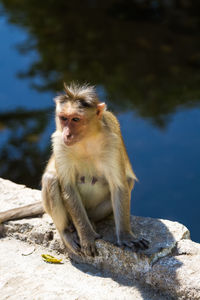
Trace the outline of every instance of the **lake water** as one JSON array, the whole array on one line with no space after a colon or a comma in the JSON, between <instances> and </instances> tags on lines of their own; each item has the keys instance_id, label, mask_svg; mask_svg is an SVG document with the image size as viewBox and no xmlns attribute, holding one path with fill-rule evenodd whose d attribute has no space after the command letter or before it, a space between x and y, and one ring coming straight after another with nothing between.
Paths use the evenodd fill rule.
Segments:
<instances>
[{"instance_id":1,"label":"lake water","mask_svg":"<svg viewBox=\"0 0 200 300\"><path fill-rule=\"evenodd\" d=\"M101 100L106 102L109 108L116 113L121 125L123 135L129 156L135 172L139 180L132 195L132 213L136 215L164 218L181 222L189 228L193 240L200 242L198 231L200 223L199 213L200 209L200 54L199 17L195 12L200 7L198 3L176 7L173 1L166 1L166 6L160 7L158 1L149 1L151 5L143 5L145 1L132 1L132 7L122 1L86 1L83 8L78 0L70 4L63 1L56 3L50 0L36 5L22 0L18 6L1 0L0 37L0 74L1 78L0 87L0 176L36 188L40 187L40 178L46 162L50 154L50 136L54 129L54 105L52 100L63 88L63 81L77 80L81 82L89 82L96 85Z\"/></svg>"}]
</instances>

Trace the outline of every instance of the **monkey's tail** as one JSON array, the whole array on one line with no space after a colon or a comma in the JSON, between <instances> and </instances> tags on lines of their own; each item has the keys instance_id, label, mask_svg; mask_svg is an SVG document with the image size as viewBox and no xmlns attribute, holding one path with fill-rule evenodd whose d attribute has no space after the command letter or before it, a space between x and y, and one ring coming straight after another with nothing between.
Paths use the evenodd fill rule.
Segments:
<instances>
[{"instance_id":1,"label":"monkey's tail","mask_svg":"<svg viewBox=\"0 0 200 300\"><path fill-rule=\"evenodd\" d=\"M32 204L16 208L12 209L2 212L0 212L0 223L11 220L20 219L28 217L34 217L39 215L44 214L44 209L41 201L39 201Z\"/></svg>"}]
</instances>

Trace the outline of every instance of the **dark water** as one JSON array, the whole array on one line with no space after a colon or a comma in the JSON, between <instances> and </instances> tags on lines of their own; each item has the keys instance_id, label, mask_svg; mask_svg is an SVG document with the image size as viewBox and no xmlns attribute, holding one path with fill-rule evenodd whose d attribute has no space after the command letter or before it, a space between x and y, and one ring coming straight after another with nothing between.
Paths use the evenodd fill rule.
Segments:
<instances>
[{"instance_id":1,"label":"dark water","mask_svg":"<svg viewBox=\"0 0 200 300\"><path fill-rule=\"evenodd\" d=\"M200 9L199 1L157 1L72 1L48 1L30 0L10 1L2 0L0 8L0 77L0 176L38 189L42 172L50 152L50 134L54 130L53 109L53 97L62 90L63 81L69 82L73 80L95 84L102 100L107 102L110 109L116 113L120 121L124 138L130 158L140 182L136 184L132 199L132 214L163 218L179 221L188 227L194 240L200 242L198 231L200 223L199 217L200 205L200 21L199 13Z\"/></svg>"}]
</instances>

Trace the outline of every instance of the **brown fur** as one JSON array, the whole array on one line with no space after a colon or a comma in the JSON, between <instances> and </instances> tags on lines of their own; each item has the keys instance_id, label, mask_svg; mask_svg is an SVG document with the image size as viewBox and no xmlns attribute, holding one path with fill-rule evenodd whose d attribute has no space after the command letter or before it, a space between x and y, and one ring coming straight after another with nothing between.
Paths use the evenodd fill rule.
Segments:
<instances>
[{"instance_id":1,"label":"brown fur","mask_svg":"<svg viewBox=\"0 0 200 300\"><path fill-rule=\"evenodd\" d=\"M95 239L99 238L93 227L91 222L99 221L105 218L113 212L116 228L117 241L119 245L124 245L134 249L147 249L148 243L145 239L140 240L136 239L131 229L130 222L130 203L131 193L136 177L132 169L123 141L120 130L120 126L115 116L110 112L106 110L105 103L100 103L93 87L87 85L83 86L73 84L69 86L65 86L65 94L55 98L56 106L56 130L52 136L53 152L42 178L42 198L45 211L51 216L58 231L67 248L72 252L87 255L96 255ZM13 215L12 209L9 214L4 214L3 222ZM30 206L25 215L26 207L24 207L22 217L30 215Z\"/></svg>"},{"instance_id":2,"label":"brown fur","mask_svg":"<svg viewBox=\"0 0 200 300\"><path fill-rule=\"evenodd\" d=\"M115 116L110 112L105 109L105 104L99 102L93 87L88 86L82 87L73 85L69 87L65 86L66 95L55 98L56 104L56 120L57 128L52 136L53 154L44 174L43 179L43 201L45 209L51 215L58 230L66 246L73 252L81 252L87 255L93 255L96 253L94 240L99 237L92 226L90 221L98 221L104 218L113 212L114 214L118 244L133 247L147 248L147 244L145 240L141 241L136 240L131 230L130 223L130 199L131 193L136 177L132 170L122 138L119 124ZM76 127L73 121L73 117L78 115L82 118L79 127ZM75 226L75 234L70 232L71 225ZM66 120L59 120L60 116ZM88 106L83 104L88 102Z\"/></svg>"}]
</instances>

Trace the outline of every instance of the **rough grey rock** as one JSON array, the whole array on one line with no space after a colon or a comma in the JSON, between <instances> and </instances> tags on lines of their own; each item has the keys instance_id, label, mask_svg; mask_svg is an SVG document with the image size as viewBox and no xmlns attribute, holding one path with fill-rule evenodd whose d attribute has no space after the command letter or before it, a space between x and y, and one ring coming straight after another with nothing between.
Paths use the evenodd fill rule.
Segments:
<instances>
[{"instance_id":1,"label":"rough grey rock","mask_svg":"<svg viewBox=\"0 0 200 300\"><path fill-rule=\"evenodd\" d=\"M0 240L0 300L28 300L32 299L37 300L89 300L93 299L98 300L162 300L170 299L163 296L149 288L140 285L137 281L131 280L131 283L126 280L122 282L115 280L107 274L103 274L98 270L86 264L72 264L65 254L59 254L54 251L48 249L48 253L62 260L63 264L49 264L44 262L40 254L47 253L47 249L38 245L29 244L9 237Z\"/></svg>"},{"instance_id":2,"label":"rough grey rock","mask_svg":"<svg viewBox=\"0 0 200 300\"><path fill-rule=\"evenodd\" d=\"M194 255L193 252L193 243L191 240L191 253L185 254L172 256L168 256L160 260L155 264L153 265L146 278L148 283L156 288L157 287L162 290L176 297L176 299L200 299L200 254ZM200 245L199 248L200 251Z\"/></svg>"},{"instance_id":3,"label":"rough grey rock","mask_svg":"<svg viewBox=\"0 0 200 300\"><path fill-rule=\"evenodd\" d=\"M5 211L12 208L19 207L21 206L30 204L41 200L41 193L40 191L27 188L23 185L16 184L8 180L7 180L0 178L0 211Z\"/></svg>"},{"instance_id":4,"label":"rough grey rock","mask_svg":"<svg viewBox=\"0 0 200 300\"><path fill-rule=\"evenodd\" d=\"M200 257L200 245L189 240L190 235L188 229L180 223L157 219L137 217L132 217L131 221L133 230L138 237L147 239L150 243L150 249L136 253L127 249L122 249L116 246L116 240L113 220L109 219L103 222L97 224L97 230L103 237L103 239L97 240L96 244L99 255L94 258L90 257L85 258L69 253L69 256L75 261L79 263L87 263L102 271L109 271L112 276L127 278L129 281L137 279L143 284L147 284L153 287L157 290L163 291L169 296L181 299L200 299L200 264L197 263ZM51 219L46 214L39 218L34 218L11 221L1 225L0 230L2 236L6 236L13 237L28 242L45 246L52 250L67 254L63 245L56 231ZM37 201L40 199L40 192L36 190L32 190L20 185L17 185L6 180L0 179L0 211Z\"/></svg>"}]
</instances>

